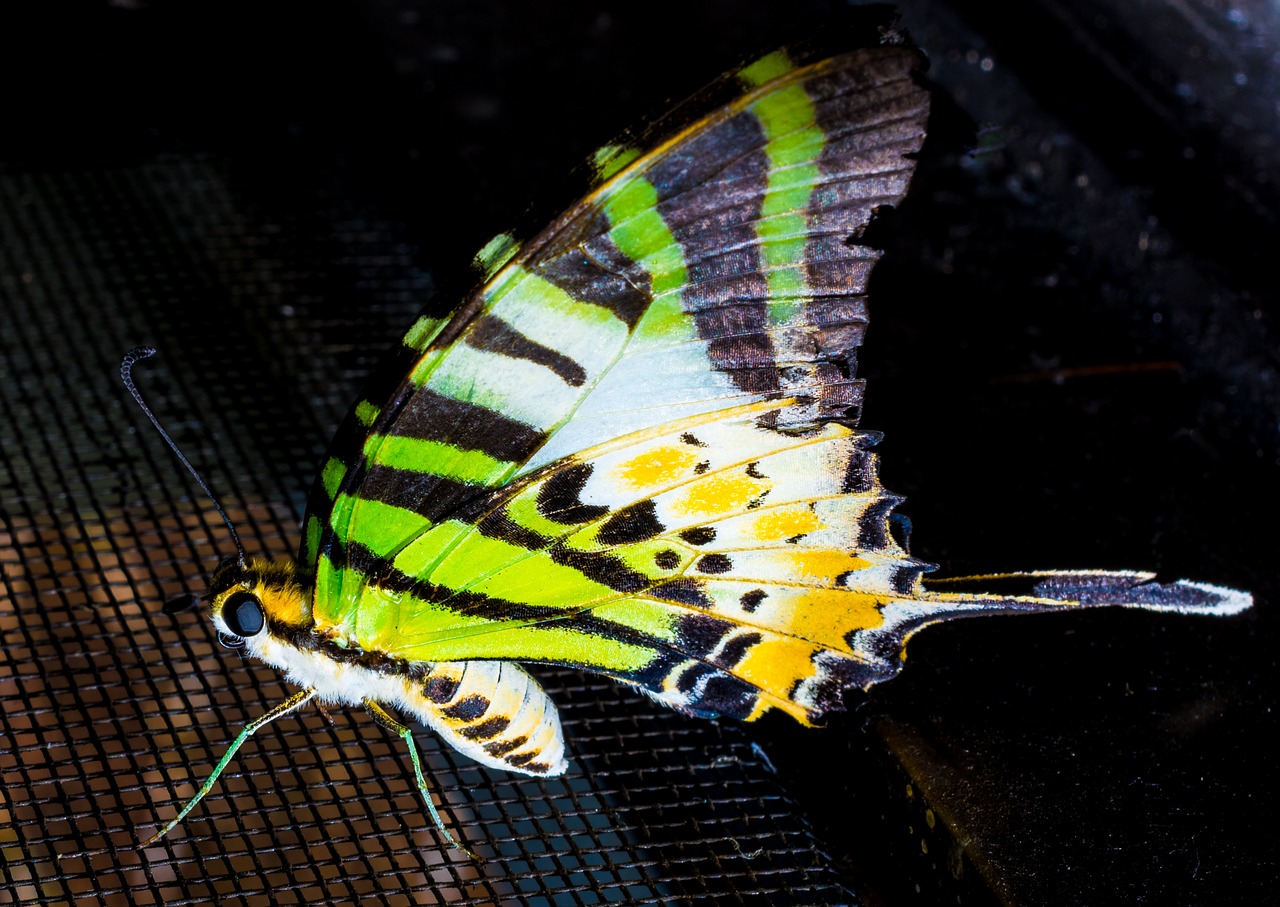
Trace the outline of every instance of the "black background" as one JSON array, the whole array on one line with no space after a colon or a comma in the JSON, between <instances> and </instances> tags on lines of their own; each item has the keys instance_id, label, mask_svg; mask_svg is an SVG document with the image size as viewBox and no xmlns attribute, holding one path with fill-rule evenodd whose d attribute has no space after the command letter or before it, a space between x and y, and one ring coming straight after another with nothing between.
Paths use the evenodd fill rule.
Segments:
<instances>
[{"instance_id":1,"label":"black background","mask_svg":"<svg viewBox=\"0 0 1280 907\"><path fill-rule=\"evenodd\" d=\"M863 427L884 431L882 476L914 522L913 553L953 574L1037 568L1140 568L1252 590L1254 611L1226 620L1115 612L964 622L921 635L901 679L849 702L851 712L820 733L780 721L706 728L595 681L555 676L581 778L563 801L532 785L481 784L449 762L438 784L491 797L505 821L539 796L547 813L576 810L587 837L513 825L517 849L474 875L416 871L432 833L388 845L379 810L397 830L423 823L402 785L361 806L379 775L404 769L360 719L262 735L240 795L201 806L248 830L234 843L197 812L156 851L120 852L133 826L167 818L240 723L283 689L270 673L216 654L203 623L162 617L150 598L195 587L225 544L215 522L185 550L139 530L136 542L103 515L118 505L128 526L199 508L186 482L121 401L111 371L125 346L154 339L168 356L150 375L158 407L233 506L261 499L285 525L299 506L328 435L362 378L430 296L444 309L470 285L469 257L497 230L544 221L575 197L575 169L593 149L744 60L792 39L865 35L885 14L820 2L574 5L353 0L340 3L89 3L8 7L0 24L5 210L4 517L13 548L3 558L0 763L8 796L0 904L69 900L263 903L315 899L458 903L845 903L855 896L869 903L1160 904L1266 903L1277 879L1275 847L1273 574L1280 410L1276 333L1278 15L1265 4L1142 2L904 2L902 25L930 57L934 104L929 138L908 202L872 227L886 254L873 279ZM161 757L155 732L184 714L156 700L188 672L206 696L189 768ZM132 586L129 610L85 609L105 580L103 545L125 560L137 549L170 584ZM23 533L54 514L54 526L104 524L64 566ZM103 812L118 739L138 776ZM303 801L328 798L368 827L300 817ZM284 770L318 734L336 734L309 777ZM610 877L556 855L613 852ZM94 719L85 688L133 719ZM80 743L54 750L37 739L56 724ZM329 766L335 759L357 765L349 791ZM283 554L269 526L248 533ZM499 844L492 825L467 840ZM51 852L91 854L55 864Z\"/></svg>"}]
</instances>

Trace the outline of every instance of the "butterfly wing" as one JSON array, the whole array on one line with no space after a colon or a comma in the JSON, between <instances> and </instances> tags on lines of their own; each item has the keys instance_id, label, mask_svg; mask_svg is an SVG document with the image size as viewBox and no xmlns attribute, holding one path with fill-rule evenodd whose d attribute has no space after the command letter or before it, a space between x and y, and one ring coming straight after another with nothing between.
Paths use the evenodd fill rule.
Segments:
<instances>
[{"instance_id":1,"label":"butterfly wing","mask_svg":"<svg viewBox=\"0 0 1280 907\"><path fill-rule=\"evenodd\" d=\"M856 243L877 208L902 198L924 133L928 97L911 78L920 58L912 50L888 46L807 64L775 53L738 73L746 93L643 155L616 151L602 158L601 185L514 256L449 320L422 320L404 340L405 378L386 403L360 403L346 429L351 455L330 458L313 502L304 554L315 566L314 612L318 628L347 644L413 662L536 661L578 666L619 678L686 712L753 718L773 707L810 722L839 705L841 690L893 676L910 633L947 616L1087 604L1128 604L1202 611L1243 606L1235 592L1183 583L1162 587L1129 574L1045 575L1029 596L975 595L924 590L921 565L896 544L888 527L895 498L878 485L872 435L854 430L861 394L853 362L867 320L863 296L876 251Z\"/></svg>"},{"instance_id":2,"label":"butterfly wing","mask_svg":"<svg viewBox=\"0 0 1280 907\"><path fill-rule=\"evenodd\" d=\"M397 552L462 507L541 467L624 434L763 399L789 397L776 416L780 430L853 415L861 396L852 361L866 318L862 295L876 252L848 241L862 232L877 206L895 203L904 192L923 133L927 95L910 79L918 54L890 46L799 66L780 51L738 74L749 92L618 171L515 256L448 321L420 321L405 338L407 376L387 402L359 404L321 475L306 523L304 561L315 565L315 614L335 627L355 628L367 587Z\"/></svg>"}]
</instances>

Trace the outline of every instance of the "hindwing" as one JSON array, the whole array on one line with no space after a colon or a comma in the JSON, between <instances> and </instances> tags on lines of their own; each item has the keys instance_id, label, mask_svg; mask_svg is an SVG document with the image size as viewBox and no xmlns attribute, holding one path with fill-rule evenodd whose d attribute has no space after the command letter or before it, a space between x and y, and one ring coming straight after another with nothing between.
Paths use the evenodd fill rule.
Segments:
<instances>
[{"instance_id":1,"label":"hindwing","mask_svg":"<svg viewBox=\"0 0 1280 907\"><path fill-rule=\"evenodd\" d=\"M448 320L422 319L404 339L405 378L388 400L357 405L312 494L302 555L315 573L313 608L318 627L356 646L421 661L496 658L576 664L628 680L685 709L753 716L772 704L809 718L821 713L824 651L845 670L857 660L844 636L876 619L873 597L914 581L919 568L893 543L882 525L893 502L876 484L868 436L852 431L862 396L854 359L867 321L864 294L876 251L857 242L877 208L900 201L924 135L928 96L912 79L921 57L905 47L882 47L813 62L773 53L737 74L745 93L643 154L614 153L605 160L597 188L511 257Z\"/></svg>"}]
</instances>

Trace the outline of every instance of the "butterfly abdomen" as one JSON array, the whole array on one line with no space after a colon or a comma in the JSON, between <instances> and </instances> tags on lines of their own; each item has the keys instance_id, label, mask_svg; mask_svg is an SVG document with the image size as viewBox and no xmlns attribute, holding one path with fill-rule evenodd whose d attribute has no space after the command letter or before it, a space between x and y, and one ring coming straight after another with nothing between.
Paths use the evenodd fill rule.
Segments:
<instances>
[{"instance_id":1,"label":"butterfly abdomen","mask_svg":"<svg viewBox=\"0 0 1280 907\"><path fill-rule=\"evenodd\" d=\"M484 765L534 775L560 775L567 767L562 732L556 711L541 687L517 664L499 661L473 661L429 664L426 676L406 686L404 694L396 701L399 706L417 717L456 749Z\"/></svg>"}]
</instances>

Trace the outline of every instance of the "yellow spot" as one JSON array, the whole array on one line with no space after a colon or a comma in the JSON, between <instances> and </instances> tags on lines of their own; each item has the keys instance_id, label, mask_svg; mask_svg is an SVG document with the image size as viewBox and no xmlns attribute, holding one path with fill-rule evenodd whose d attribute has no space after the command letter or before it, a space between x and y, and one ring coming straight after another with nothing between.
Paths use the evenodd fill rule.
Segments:
<instances>
[{"instance_id":1,"label":"yellow spot","mask_svg":"<svg viewBox=\"0 0 1280 907\"><path fill-rule=\"evenodd\" d=\"M779 541L808 533L823 528L824 524L813 511L807 508L769 512L761 515L755 524L754 533L756 540L764 542Z\"/></svg>"},{"instance_id":2,"label":"yellow spot","mask_svg":"<svg viewBox=\"0 0 1280 907\"><path fill-rule=\"evenodd\" d=\"M777 628L781 631L822 644L838 651L851 652L844 637L852 631L877 627L884 622L875 596L836 589L807 591L781 603L790 613L789 617L777 621Z\"/></svg>"},{"instance_id":3,"label":"yellow spot","mask_svg":"<svg viewBox=\"0 0 1280 907\"><path fill-rule=\"evenodd\" d=\"M733 514L746 510L748 505L772 487L769 482L755 479L743 473L733 474L722 474L714 475L693 484L678 508L687 514L702 517Z\"/></svg>"},{"instance_id":4,"label":"yellow spot","mask_svg":"<svg viewBox=\"0 0 1280 907\"><path fill-rule=\"evenodd\" d=\"M817 672L812 658L818 650L810 644L794 639L777 638L762 641L751 647L733 671L748 682L790 704L793 708L789 708L776 701L772 704L794 714L804 715L804 708L791 702L789 696L798 681L811 677Z\"/></svg>"},{"instance_id":5,"label":"yellow spot","mask_svg":"<svg viewBox=\"0 0 1280 907\"><path fill-rule=\"evenodd\" d=\"M869 566L869 562L848 552L835 550L797 550L791 553L796 570L805 577L833 581L840 575L849 571L862 569Z\"/></svg>"},{"instance_id":6,"label":"yellow spot","mask_svg":"<svg viewBox=\"0 0 1280 907\"><path fill-rule=\"evenodd\" d=\"M699 460L698 454L686 447L669 446L656 448L620 465L617 469L617 476L637 490L667 485L686 477Z\"/></svg>"}]
</instances>

